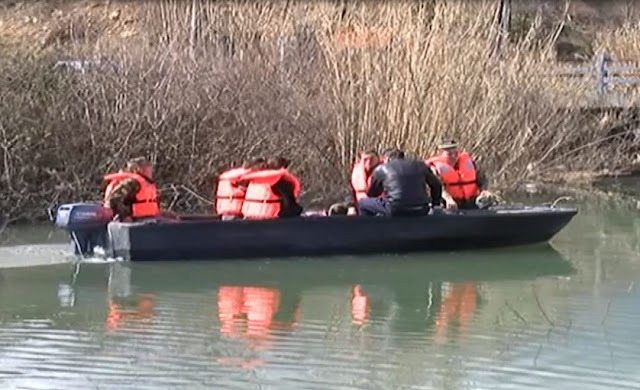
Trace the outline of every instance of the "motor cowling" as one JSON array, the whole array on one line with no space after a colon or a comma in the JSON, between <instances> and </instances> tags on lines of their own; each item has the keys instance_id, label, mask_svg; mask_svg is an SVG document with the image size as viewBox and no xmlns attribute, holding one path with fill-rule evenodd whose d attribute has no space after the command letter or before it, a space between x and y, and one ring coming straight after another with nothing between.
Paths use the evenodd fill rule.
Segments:
<instances>
[{"instance_id":1,"label":"motor cowling","mask_svg":"<svg viewBox=\"0 0 640 390\"><path fill-rule=\"evenodd\" d=\"M69 233L75 254L85 256L92 256L95 247L100 247L107 251L108 247L108 239L107 226L113 219L113 214L112 210L96 203L74 203L61 205L57 210L54 221L55 226L64 229Z\"/></svg>"},{"instance_id":2,"label":"motor cowling","mask_svg":"<svg viewBox=\"0 0 640 390\"><path fill-rule=\"evenodd\" d=\"M57 210L54 223L57 227L70 231L76 231L89 230L99 228L104 228L109 222L113 220L113 214L112 210L96 203L74 203L61 205Z\"/></svg>"}]
</instances>

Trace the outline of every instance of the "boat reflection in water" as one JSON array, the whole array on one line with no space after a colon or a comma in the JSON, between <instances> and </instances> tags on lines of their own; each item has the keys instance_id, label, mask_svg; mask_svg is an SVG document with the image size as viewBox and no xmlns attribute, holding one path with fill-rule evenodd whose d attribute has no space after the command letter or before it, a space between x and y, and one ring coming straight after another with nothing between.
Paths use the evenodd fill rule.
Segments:
<instances>
[{"instance_id":1,"label":"boat reflection in water","mask_svg":"<svg viewBox=\"0 0 640 390\"><path fill-rule=\"evenodd\" d=\"M267 350L272 346L274 335L293 330L306 319L301 315L300 302L296 302L290 320L280 321L275 319L281 308L281 293L280 289L255 286L220 286L217 292L217 318L219 325L219 335L224 338L247 340L246 348L253 351ZM460 282L432 282L427 289L428 300L427 304L428 314L422 322L425 330L431 329L432 338L435 343L440 344L463 341L466 331L482 301L479 284L471 281ZM370 307L372 303L367 293L367 288L358 283L350 287L350 296L343 294L349 306L350 321L355 329L363 329L368 325L369 315L373 308L380 312L383 307ZM381 302L376 302L383 306L390 306ZM348 291L348 287L342 287L343 291ZM372 285L371 289L375 291L377 287ZM402 321L407 318L397 318Z\"/></svg>"},{"instance_id":2,"label":"boat reflection in water","mask_svg":"<svg viewBox=\"0 0 640 390\"><path fill-rule=\"evenodd\" d=\"M136 345L145 351L143 356L131 350L134 358L152 362L156 355L181 361L183 352L220 365L249 369L277 360L283 351L290 355L312 353L321 356L332 348L348 348L355 353L364 353L365 345L380 345L397 350L424 348L441 344L462 343L483 324L491 324L505 310L505 300L511 300L531 325L538 318L544 322L530 289L523 290L521 281L532 281L538 277L572 274L573 266L550 247L520 250L430 255L384 256L365 258L343 257L324 259L253 261L82 264L80 272L69 283L69 266L64 265L34 269L0 269L0 305L3 309L0 319L10 324L13 318L30 319L53 318L52 327L68 327L104 338L102 347L107 354L121 354L121 344ZM558 291L539 291L541 299Z\"/></svg>"}]
</instances>

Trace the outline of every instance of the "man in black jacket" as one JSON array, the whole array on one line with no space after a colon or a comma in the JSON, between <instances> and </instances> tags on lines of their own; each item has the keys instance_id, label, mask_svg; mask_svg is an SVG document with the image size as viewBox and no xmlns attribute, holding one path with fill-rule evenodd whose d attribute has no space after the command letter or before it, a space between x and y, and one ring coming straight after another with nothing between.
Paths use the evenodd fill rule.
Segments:
<instances>
[{"instance_id":1,"label":"man in black jacket","mask_svg":"<svg viewBox=\"0 0 640 390\"><path fill-rule=\"evenodd\" d=\"M358 203L359 214L372 216L379 215L395 216L408 215L427 215L430 209L430 204L439 205L442 200L442 184L435 174L429 169L423 161L404 158L404 151L391 149L383 153L383 164L377 167L372 174L370 185L367 191L368 198L361 199ZM381 198L376 198L383 193L387 196ZM425 183L430 189L427 193Z\"/></svg>"}]
</instances>

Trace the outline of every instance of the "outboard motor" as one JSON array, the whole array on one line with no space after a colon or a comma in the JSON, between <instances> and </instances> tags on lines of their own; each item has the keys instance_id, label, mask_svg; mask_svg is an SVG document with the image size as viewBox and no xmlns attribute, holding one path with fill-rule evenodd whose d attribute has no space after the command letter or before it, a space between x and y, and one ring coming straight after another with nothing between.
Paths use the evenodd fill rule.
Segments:
<instances>
[{"instance_id":1,"label":"outboard motor","mask_svg":"<svg viewBox=\"0 0 640 390\"><path fill-rule=\"evenodd\" d=\"M92 256L94 247L99 246L106 250L108 240L107 225L113 218L113 214L112 210L96 203L74 203L61 205L57 210L54 221L56 226L65 230L69 233L72 239L72 243L75 255Z\"/></svg>"}]
</instances>

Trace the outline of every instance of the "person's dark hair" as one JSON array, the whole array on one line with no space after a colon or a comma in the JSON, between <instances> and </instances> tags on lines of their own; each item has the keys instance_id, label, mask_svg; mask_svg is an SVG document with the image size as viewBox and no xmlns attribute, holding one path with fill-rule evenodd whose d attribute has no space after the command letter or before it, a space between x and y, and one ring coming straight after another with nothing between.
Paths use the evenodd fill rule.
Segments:
<instances>
[{"instance_id":1,"label":"person's dark hair","mask_svg":"<svg viewBox=\"0 0 640 390\"><path fill-rule=\"evenodd\" d=\"M266 159L262 157L257 157L250 159L243 164L243 167L247 169L252 168L262 168L266 167Z\"/></svg>"},{"instance_id":2,"label":"person's dark hair","mask_svg":"<svg viewBox=\"0 0 640 390\"><path fill-rule=\"evenodd\" d=\"M443 137L440 142L438 146L438 148L443 150L448 149L453 149L458 147L458 144L454 137Z\"/></svg>"},{"instance_id":3,"label":"person's dark hair","mask_svg":"<svg viewBox=\"0 0 640 390\"><path fill-rule=\"evenodd\" d=\"M150 167L151 165L149 161L144 157L136 157L129 160L126 165L127 165L127 170L133 171L136 170L146 167Z\"/></svg>"},{"instance_id":4,"label":"person's dark hair","mask_svg":"<svg viewBox=\"0 0 640 390\"><path fill-rule=\"evenodd\" d=\"M403 159L405 156L404 151L401 150L396 148L389 148L384 150L382 156L391 159Z\"/></svg>"},{"instance_id":5,"label":"person's dark hair","mask_svg":"<svg viewBox=\"0 0 640 390\"><path fill-rule=\"evenodd\" d=\"M290 163L290 160L284 157L280 156L278 157L270 158L267 163L267 166L271 169L287 169Z\"/></svg>"},{"instance_id":6,"label":"person's dark hair","mask_svg":"<svg viewBox=\"0 0 640 390\"><path fill-rule=\"evenodd\" d=\"M290 160L289 159L285 157L280 156L276 158L276 160L281 168L285 168L286 169L288 168L290 164Z\"/></svg>"}]
</instances>

